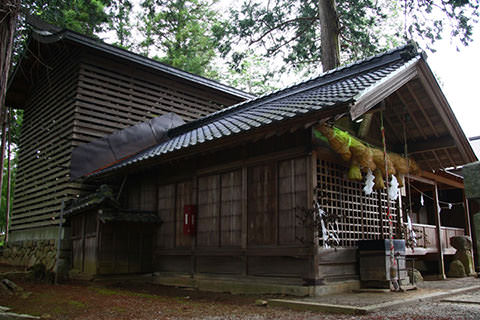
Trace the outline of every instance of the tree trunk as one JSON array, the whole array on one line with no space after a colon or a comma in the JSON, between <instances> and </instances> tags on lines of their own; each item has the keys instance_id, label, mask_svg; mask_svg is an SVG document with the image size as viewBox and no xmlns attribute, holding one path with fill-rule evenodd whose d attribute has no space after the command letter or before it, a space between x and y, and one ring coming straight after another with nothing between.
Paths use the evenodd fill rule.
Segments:
<instances>
[{"instance_id":1,"label":"tree trunk","mask_svg":"<svg viewBox=\"0 0 480 320\"><path fill-rule=\"evenodd\" d=\"M340 62L339 35L339 28L335 0L319 0L319 15L321 30L321 60L324 73L339 66Z\"/></svg>"},{"instance_id":2,"label":"tree trunk","mask_svg":"<svg viewBox=\"0 0 480 320\"><path fill-rule=\"evenodd\" d=\"M8 78L10 71L15 31L19 13L20 11L20 0L0 0L0 115L4 118L0 118L0 123L3 123L2 132L2 139L0 157L0 192L2 191L3 173L3 164L5 147L7 115L7 108L5 104L6 93L8 82ZM1 196L0 198L0 204L1 202Z\"/></svg>"},{"instance_id":3,"label":"tree trunk","mask_svg":"<svg viewBox=\"0 0 480 320\"><path fill-rule=\"evenodd\" d=\"M8 115L8 133L7 156L7 181L6 204L6 223L5 242L8 242L9 225L10 219L10 211L11 203L10 205L11 189L11 138L12 118L12 114L11 110L9 110Z\"/></svg>"},{"instance_id":4,"label":"tree trunk","mask_svg":"<svg viewBox=\"0 0 480 320\"><path fill-rule=\"evenodd\" d=\"M2 111L2 114L3 124L2 124L0 152L0 169L1 167L0 174L0 189L3 193L3 187L4 165L5 153L6 145L6 141L8 125L8 109L5 108L3 113ZM1 203L2 197L0 197L0 206L1 208Z\"/></svg>"},{"instance_id":5,"label":"tree trunk","mask_svg":"<svg viewBox=\"0 0 480 320\"><path fill-rule=\"evenodd\" d=\"M2 0L0 3L0 114L3 115L6 108L5 105L5 99L9 73L13 48L13 42L18 16L20 9L20 0Z\"/></svg>"}]
</instances>

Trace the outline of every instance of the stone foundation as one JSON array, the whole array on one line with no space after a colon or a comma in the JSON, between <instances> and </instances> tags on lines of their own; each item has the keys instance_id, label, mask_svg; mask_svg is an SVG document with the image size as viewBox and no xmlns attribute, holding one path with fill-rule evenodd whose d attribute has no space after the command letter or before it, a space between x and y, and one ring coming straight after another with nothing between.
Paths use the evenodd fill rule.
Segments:
<instances>
[{"instance_id":1,"label":"stone foundation","mask_svg":"<svg viewBox=\"0 0 480 320\"><path fill-rule=\"evenodd\" d=\"M4 247L2 254L0 257L0 263L4 264L29 268L36 264L41 264L45 265L47 271L55 271L57 248L57 240L52 239L50 240L29 240L8 242ZM68 261L70 260L71 246L69 241L62 241L61 246L62 250L60 255L61 265L68 265Z\"/></svg>"}]
</instances>

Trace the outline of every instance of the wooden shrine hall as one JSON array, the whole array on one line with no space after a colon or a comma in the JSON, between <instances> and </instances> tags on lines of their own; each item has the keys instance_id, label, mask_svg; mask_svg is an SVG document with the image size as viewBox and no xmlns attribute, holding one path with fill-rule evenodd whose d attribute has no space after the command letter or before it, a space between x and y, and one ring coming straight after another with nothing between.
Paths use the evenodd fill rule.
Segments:
<instances>
[{"instance_id":1,"label":"wooden shrine hall","mask_svg":"<svg viewBox=\"0 0 480 320\"><path fill-rule=\"evenodd\" d=\"M24 143L41 127L33 125L35 114L54 130L63 130L64 138L54 143L68 143L63 149L48 144L49 155L68 166L75 162L75 148L85 148L84 159L102 160L74 181L52 163L51 170L61 175L61 183L30 174L40 170L38 160L28 161L35 149L32 145L21 145L18 192L14 203L12 239L40 238L40 230L54 226L64 228L64 239L72 244L69 264L77 273L95 276L130 273L153 273L153 282L235 292L279 293L315 295L340 282L357 286L360 275L358 241L389 238L406 239L408 220L418 237L416 247L407 249L406 254L424 262L424 272L445 277L449 260L454 251L449 242L450 236L471 234L469 203L465 200L463 178L447 171L478 160L475 155L426 61L425 55L412 43L352 64L338 68L296 85L257 98L209 80L188 74L65 30L57 30L48 36L37 34L33 44L41 48L45 64L26 59L19 64L41 75L46 64L59 80L68 76L64 68L76 69L68 85L50 86L39 80L28 84L23 72L16 72L7 97L8 106L25 109ZM314 202L323 213L335 216L336 244L329 243L315 223ZM160 135L150 120L173 112L183 120L164 124ZM399 183L398 200L387 197L387 188L394 176ZM375 174L375 186L369 195L363 190L368 172ZM33 199L41 191L47 208ZM55 114L60 110L64 125L58 127ZM146 133L138 136L135 129L123 131L135 125ZM63 99L57 98L60 89L70 93ZM107 153L117 154L121 148L122 156L110 157ZM60 205L62 198L68 206L62 211ZM117 143L118 149L111 148L113 141L126 141ZM54 54L58 59L46 59Z\"/></svg>"}]
</instances>

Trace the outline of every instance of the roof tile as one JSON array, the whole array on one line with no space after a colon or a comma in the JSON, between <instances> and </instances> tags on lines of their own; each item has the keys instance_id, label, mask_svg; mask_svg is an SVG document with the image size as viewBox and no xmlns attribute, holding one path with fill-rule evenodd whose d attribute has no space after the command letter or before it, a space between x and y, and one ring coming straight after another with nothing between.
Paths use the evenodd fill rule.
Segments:
<instances>
[{"instance_id":1,"label":"roof tile","mask_svg":"<svg viewBox=\"0 0 480 320\"><path fill-rule=\"evenodd\" d=\"M98 174L127 166L133 163L185 148L249 130L255 127L265 126L289 118L341 104L353 102L358 94L374 88L378 83L421 54L412 50L412 44L404 46L370 58L366 60L330 71L318 77L279 91L244 102L238 104L213 113L207 116L170 130L168 134L171 138L164 142L109 168L105 169ZM405 52L411 53L407 56Z\"/></svg>"}]
</instances>

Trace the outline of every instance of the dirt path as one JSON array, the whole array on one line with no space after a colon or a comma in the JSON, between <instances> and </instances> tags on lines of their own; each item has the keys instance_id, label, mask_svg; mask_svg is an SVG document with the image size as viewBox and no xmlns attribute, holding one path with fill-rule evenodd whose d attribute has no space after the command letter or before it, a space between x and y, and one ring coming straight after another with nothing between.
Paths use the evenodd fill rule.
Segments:
<instances>
[{"instance_id":1,"label":"dirt path","mask_svg":"<svg viewBox=\"0 0 480 320\"><path fill-rule=\"evenodd\" d=\"M361 317L354 316L311 313L278 308L255 306L255 300L268 298L262 297L211 293L132 282L92 283L73 283L57 285L38 284L16 280L16 283L32 294L22 296L0 295L0 305L11 307L13 312L26 313L52 319L137 319L141 320L168 319L230 319L234 320L251 319L255 320L272 319L435 319L480 319L480 305L456 305L439 302L424 302L409 306L404 306Z\"/></svg>"}]
</instances>

